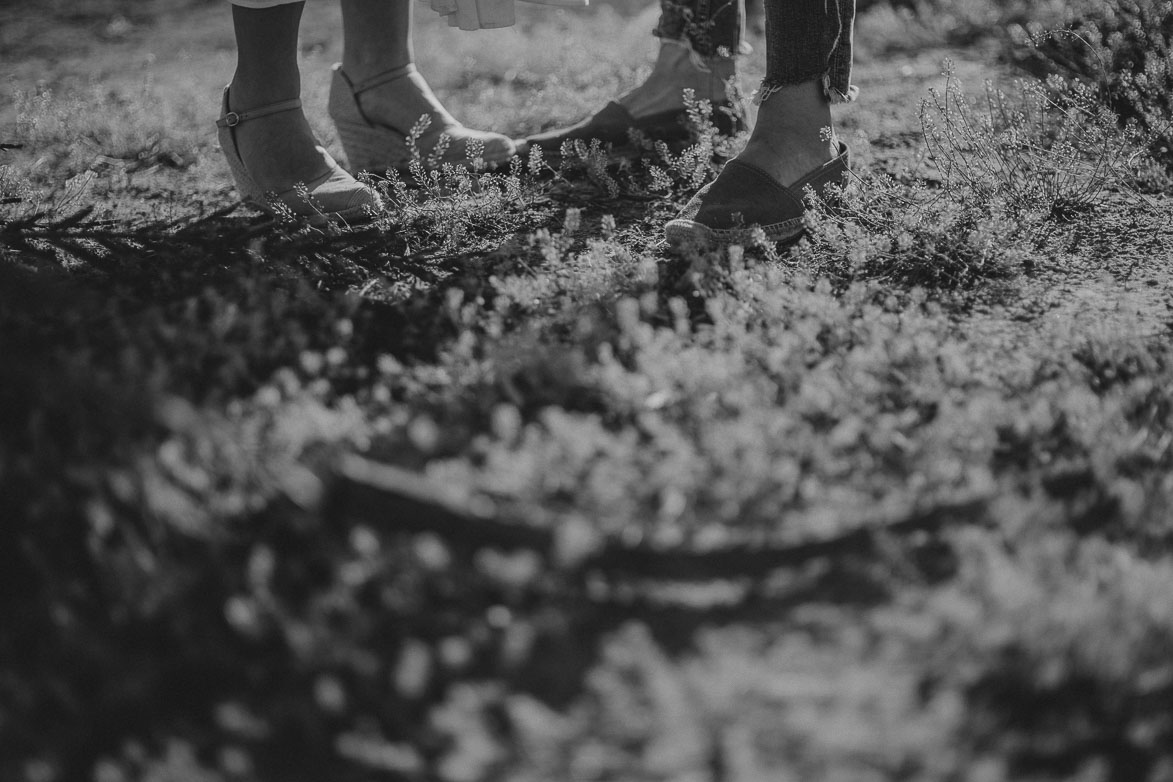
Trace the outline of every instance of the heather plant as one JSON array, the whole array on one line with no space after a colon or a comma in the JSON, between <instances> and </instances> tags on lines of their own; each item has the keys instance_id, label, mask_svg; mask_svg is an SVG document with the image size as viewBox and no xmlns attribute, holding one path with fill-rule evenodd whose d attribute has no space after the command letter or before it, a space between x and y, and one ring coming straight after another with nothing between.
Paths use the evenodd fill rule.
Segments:
<instances>
[{"instance_id":1,"label":"heather plant","mask_svg":"<svg viewBox=\"0 0 1173 782\"><path fill-rule=\"evenodd\" d=\"M1171 682L1163 651L1173 638L1173 617L1168 609L1169 566L1095 539L1078 545L1058 534L1037 533L1019 542L1019 553L1010 557L994 542L973 534L962 539L964 558L956 585L936 597L929 612L938 628L936 687L950 680L962 685L968 709L957 727L974 760L1004 778L1164 779L1173 765L1170 723L1163 703L1171 693ZM977 653L960 660L954 653L964 646Z\"/></svg>"},{"instance_id":2,"label":"heather plant","mask_svg":"<svg viewBox=\"0 0 1173 782\"><path fill-rule=\"evenodd\" d=\"M905 184L883 175L874 175L843 191L833 206L816 198L806 217L808 234L791 254L797 264L839 280L865 279L936 288L963 288L984 280L1011 278L1021 272L1033 256L1030 247L1034 240L1024 225L996 207L989 209L945 193L931 191L922 184Z\"/></svg>"},{"instance_id":3,"label":"heather plant","mask_svg":"<svg viewBox=\"0 0 1173 782\"><path fill-rule=\"evenodd\" d=\"M1032 24L1047 28L1059 28L1072 17L1071 3L1055 0L1028 2L1021 0L973 0L969 3L952 0L893 0L858 6L861 43L869 51L877 53L908 52L946 45L967 45L986 40L1015 25Z\"/></svg>"},{"instance_id":4,"label":"heather plant","mask_svg":"<svg viewBox=\"0 0 1173 782\"><path fill-rule=\"evenodd\" d=\"M475 241L490 223L495 230L514 228L519 229L526 225L526 215L545 186L519 158L504 171L490 173L475 165L470 169L449 163L438 167L428 166L418 158L412 162L407 176L391 171L386 179L372 182L385 196L392 208L382 217L386 226L418 232L419 241L439 245L444 251L453 251ZM480 159L476 150L469 150L475 161Z\"/></svg>"},{"instance_id":5,"label":"heather plant","mask_svg":"<svg viewBox=\"0 0 1173 782\"><path fill-rule=\"evenodd\" d=\"M643 162L652 180L652 189L664 192L674 185L691 191L700 187L712 174L713 160L721 161L733 157L745 142L744 134L727 136L720 133L713 119L713 107L710 101L697 98L691 89L685 89L683 97L687 112L689 128L692 134L692 143L675 155L662 141L653 145L656 162ZM746 98L732 81L726 86L733 108L722 110L739 112L744 115Z\"/></svg>"},{"instance_id":6,"label":"heather plant","mask_svg":"<svg viewBox=\"0 0 1173 782\"><path fill-rule=\"evenodd\" d=\"M65 153L91 106L95 135L115 149L108 94L59 92L44 106L39 141L0 156L0 549L0 778L38 780L405 780L700 779L1167 780L1170 767L1170 509L1173 505L1173 353L1168 344L1167 202L1128 194L1128 156L1100 155L1115 119L1088 109L1076 87L1041 85L1045 93L942 94L923 109L936 124L936 168L923 166L915 115L891 109L908 91L860 59L870 96L844 116L874 136L839 198L812 202L809 238L791 252L756 245L675 253L660 244L660 226L738 143L701 131L691 150L644 148L644 159L620 164L602 146L573 147L557 161L538 152L497 171L437 166L423 154L409 173L375 180L389 207L371 226L312 229L238 211L214 158L184 169L101 180L108 163ZM551 111L579 111L563 87L618 79L588 37L568 64L532 47ZM466 98L504 126L533 96L466 64L467 42L453 64ZM933 56L884 63L934 79ZM534 34L582 35L561 21ZM76 101L68 130L50 115ZM617 24L607 5L588 30Z\"/></svg>"},{"instance_id":7,"label":"heather plant","mask_svg":"<svg viewBox=\"0 0 1173 782\"><path fill-rule=\"evenodd\" d=\"M1011 94L986 82L984 98L975 106L965 94L947 62L944 90L930 92L930 99L922 105L921 123L928 147L947 186L965 188L967 197L987 202L1001 200L1016 213L1037 212L1060 221L1093 207L1104 190L1122 185L1139 154L1139 136L1132 127L1118 128L1112 115L1098 103L1094 90L1080 83L1053 78L1046 82L1020 81Z\"/></svg>"},{"instance_id":8,"label":"heather plant","mask_svg":"<svg viewBox=\"0 0 1173 782\"><path fill-rule=\"evenodd\" d=\"M713 107L710 101L697 98L691 89L685 89L683 95L692 142L675 151L662 141L651 141L635 130L631 130L629 141L634 148L643 152L632 161L616 164L609 150L596 140L589 143L579 140L565 142L560 152L558 166L550 171L560 180L570 182L583 177L610 199L617 199L621 194L645 197L651 194L667 194L680 195L693 192L714 176L720 162L733 156L745 142L744 133L733 136L722 135L713 119ZM744 96L731 84L728 90L736 110L744 113Z\"/></svg>"},{"instance_id":9,"label":"heather plant","mask_svg":"<svg viewBox=\"0 0 1173 782\"><path fill-rule=\"evenodd\" d=\"M1173 165L1173 135L1169 132L1173 121L1173 104L1169 101L1173 82L1173 5L1163 0L1127 0L1123 2L1090 2L1078 4L1062 29L1032 21L1017 28L1018 34L1010 39L1008 49L1015 60L1039 74L1057 74L1067 79L1079 79L1095 88L1095 95L1117 115L1121 124L1134 123L1149 135L1149 150L1167 168Z\"/></svg>"},{"instance_id":10,"label":"heather plant","mask_svg":"<svg viewBox=\"0 0 1173 782\"><path fill-rule=\"evenodd\" d=\"M1143 152L1139 132L1119 128L1112 113L1100 104L1094 91L1083 84L1053 78L1045 82L1019 81L1010 92L986 83L984 96L976 101L966 94L947 63L945 86L922 104L920 116L926 147L942 181L936 188L882 174L866 174L830 199L813 198L807 218L808 236L800 244L795 258L822 273L845 279L871 278L932 287L963 287L981 279L1009 278L1029 267L1038 251L1060 227L1097 208L1107 192L1129 190Z\"/></svg>"},{"instance_id":11,"label":"heather plant","mask_svg":"<svg viewBox=\"0 0 1173 782\"><path fill-rule=\"evenodd\" d=\"M149 73L138 90L124 94L107 91L99 85L91 86L88 95L58 96L49 88L15 92L16 132L24 144L50 157L32 171L35 181L42 182L48 171L68 177L90 170L113 166L133 172L158 167L183 170L195 163L194 149L199 142L190 129L177 134L174 129L199 127L192 106L175 106L158 95ZM138 122L126 122L128 116L140 117Z\"/></svg>"}]
</instances>

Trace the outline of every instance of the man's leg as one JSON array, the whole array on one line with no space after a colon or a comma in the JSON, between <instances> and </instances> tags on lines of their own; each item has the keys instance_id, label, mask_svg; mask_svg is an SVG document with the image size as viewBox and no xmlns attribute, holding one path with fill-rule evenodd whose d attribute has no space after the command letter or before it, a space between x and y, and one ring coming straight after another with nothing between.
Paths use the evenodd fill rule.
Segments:
<instances>
[{"instance_id":1,"label":"man's leg","mask_svg":"<svg viewBox=\"0 0 1173 782\"><path fill-rule=\"evenodd\" d=\"M739 116L730 106L725 85L736 76L736 58L742 51L744 30L744 0L661 0L661 17L654 33L661 41L653 71L644 82L619 97L599 112L574 126L536 134L527 141L555 152L564 140L596 138L620 146L627 142L630 127L655 139L682 141L688 138L683 97L684 89L692 90L696 98L713 102L718 127L726 133L742 129Z\"/></svg>"},{"instance_id":2,"label":"man's leg","mask_svg":"<svg viewBox=\"0 0 1173 782\"><path fill-rule=\"evenodd\" d=\"M855 88L850 85L854 0L766 0L767 75L757 93L760 108L756 125L744 150L722 170L717 179L697 194L677 219L668 224L667 233L671 241L743 241L748 234L741 228L760 224L771 239L790 240L802 234L803 188L808 185L820 192L827 184L842 184L846 177L847 153L834 134L830 105L854 99Z\"/></svg>"},{"instance_id":3,"label":"man's leg","mask_svg":"<svg viewBox=\"0 0 1173 782\"><path fill-rule=\"evenodd\" d=\"M301 86L297 57L298 30L304 2L295 2L266 7L245 7L235 4L232 10L237 49L237 67L229 87L229 110L242 113L260 107L299 98ZM301 182L314 181L329 169L302 110L276 113L238 126L233 130L237 147L257 185L265 191L282 192Z\"/></svg>"},{"instance_id":4,"label":"man's leg","mask_svg":"<svg viewBox=\"0 0 1173 782\"><path fill-rule=\"evenodd\" d=\"M743 2L739 0L661 0L661 17L654 34L661 42L656 62L652 72L644 82L616 100L637 118L683 107L682 91L691 88L697 97L719 103L727 100L726 83L736 77L736 58L742 45L744 22Z\"/></svg>"},{"instance_id":5,"label":"man's leg","mask_svg":"<svg viewBox=\"0 0 1173 782\"><path fill-rule=\"evenodd\" d=\"M833 138L832 103L849 101L853 96L850 80L852 33L854 14L854 0L830 2L825 6L813 0L766 0L767 73L757 95L760 105L757 121L749 142L737 159L763 169L782 185L791 185L801 177L838 154L838 142Z\"/></svg>"}]
</instances>

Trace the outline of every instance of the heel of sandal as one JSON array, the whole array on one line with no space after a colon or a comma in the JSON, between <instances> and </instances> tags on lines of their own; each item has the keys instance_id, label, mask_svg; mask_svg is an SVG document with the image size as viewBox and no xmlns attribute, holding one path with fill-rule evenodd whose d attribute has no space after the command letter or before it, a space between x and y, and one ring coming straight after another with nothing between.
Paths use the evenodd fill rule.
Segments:
<instances>
[{"instance_id":1,"label":"heel of sandal","mask_svg":"<svg viewBox=\"0 0 1173 782\"><path fill-rule=\"evenodd\" d=\"M306 220L311 224L362 222L371 218L383 206L378 193L345 172L324 149L318 146L326 171L319 177L281 192L265 192L248 170L236 142L235 129L241 123L272 114L301 108L301 100L289 100L242 112L229 111L229 92L227 86L224 91L221 117L217 120L218 140L242 202L272 215L280 214Z\"/></svg>"},{"instance_id":2,"label":"heel of sandal","mask_svg":"<svg viewBox=\"0 0 1173 782\"><path fill-rule=\"evenodd\" d=\"M334 65L328 104L328 113L335 125L350 170L382 174L391 169L403 170L409 165L411 158L405 138L395 130L372 123L363 113L358 103L358 95L353 84L343 71L340 65Z\"/></svg>"},{"instance_id":3,"label":"heel of sandal","mask_svg":"<svg viewBox=\"0 0 1173 782\"><path fill-rule=\"evenodd\" d=\"M241 200L246 203L255 204L263 202L264 198L263 192L248 172L237 146L232 125L217 123L217 137L219 145L227 163L235 186ZM230 114L229 109L229 88L225 87L223 92L221 117L226 117Z\"/></svg>"},{"instance_id":4,"label":"heel of sandal","mask_svg":"<svg viewBox=\"0 0 1173 782\"><path fill-rule=\"evenodd\" d=\"M377 126L335 119L334 122L340 142L345 153L350 170L382 174L391 169L403 169L409 165L411 158L405 140L398 134Z\"/></svg>"}]
</instances>

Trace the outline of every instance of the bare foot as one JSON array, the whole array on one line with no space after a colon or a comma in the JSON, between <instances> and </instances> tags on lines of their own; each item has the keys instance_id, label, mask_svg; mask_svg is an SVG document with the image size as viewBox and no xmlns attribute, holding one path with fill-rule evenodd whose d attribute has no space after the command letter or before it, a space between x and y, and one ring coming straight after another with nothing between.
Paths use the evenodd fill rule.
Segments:
<instances>
[{"instance_id":1,"label":"bare foot","mask_svg":"<svg viewBox=\"0 0 1173 782\"><path fill-rule=\"evenodd\" d=\"M670 40L663 40L652 72L644 82L618 98L617 102L629 111L633 117L641 118L668 111L678 111L684 107L682 93L684 89L692 89L697 99L706 99L716 103L727 100L726 82L737 74L733 57L705 59L703 67L693 60L694 55L686 44Z\"/></svg>"}]
</instances>

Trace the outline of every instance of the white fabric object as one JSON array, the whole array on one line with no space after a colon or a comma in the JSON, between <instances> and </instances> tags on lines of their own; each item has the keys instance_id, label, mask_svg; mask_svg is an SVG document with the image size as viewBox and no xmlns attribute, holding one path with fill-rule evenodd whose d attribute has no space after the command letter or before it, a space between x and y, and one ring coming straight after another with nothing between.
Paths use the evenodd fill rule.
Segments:
<instances>
[{"instance_id":1,"label":"white fabric object","mask_svg":"<svg viewBox=\"0 0 1173 782\"><path fill-rule=\"evenodd\" d=\"M228 0L231 4L248 8L261 9L273 7L285 4L292 4L296 2L302 2L302 0Z\"/></svg>"},{"instance_id":2,"label":"white fabric object","mask_svg":"<svg viewBox=\"0 0 1173 782\"><path fill-rule=\"evenodd\" d=\"M515 0L420 0L430 4L432 10L443 16L449 17L449 26L461 26L463 21L462 29L470 30L512 26L515 22L514 9ZM231 4L249 8L260 9L299 2L304 0L228 0ZM580 8L589 6L589 0L521 0L532 4L569 8Z\"/></svg>"},{"instance_id":3,"label":"white fabric object","mask_svg":"<svg viewBox=\"0 0 1173 782\"><path fill-rule=\"evenodd\" d=\"M447 18L448 25L467 31L507 27L514 25L516 21L514 8L516 0L420 0L428 3L431 10ZM589 6L589 0L521 0L535 4L567 8L582 8Z\"/></svg>"}]
</instances>

